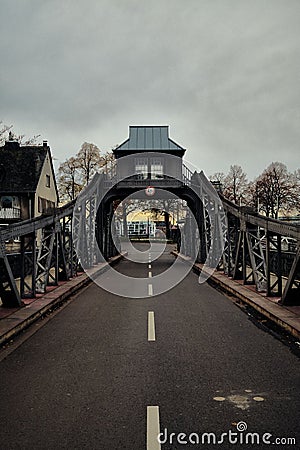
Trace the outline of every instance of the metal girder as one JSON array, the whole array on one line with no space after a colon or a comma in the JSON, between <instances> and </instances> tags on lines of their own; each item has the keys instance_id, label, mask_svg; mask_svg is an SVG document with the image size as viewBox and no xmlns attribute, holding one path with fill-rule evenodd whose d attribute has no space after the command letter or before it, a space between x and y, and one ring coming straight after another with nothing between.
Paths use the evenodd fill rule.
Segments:
<instances>
[{"instance_id":1,"label":"metal girder","mask_svg":"<svg viewBox=\"0 0 300 450\"><path fill-rule=\"evenodd\" d=\"M10 306L14 307L18 306L22 306L21 297L16 284L8 259L5 252L5 243L0 238L0 295L2 302L3 306Z\"/></svg>"},{"instance_id":2,"label":"metal girder","mask_svg":"<svg viewBox=\"0 0 300 450\"><path fill-rule=\"evenodd\" d=\"M206 257L209 253L211 246L212 232L212 228L213 224L211 222L209 212L212 208L211 202L209 197L205 191L204 193L202 188L201 187L202 192L203 212L203 225L204 225L203 229L203 233L200 239L202 241L203 245L205 248L205 254L204 256L206 260Z\"/></svg>"},{"instance_id":3,"label":"metal girder","mask_svg":"<svg viewBox=\"0 0 300 450\"><path fill-rule=\"evenodd\" d=\"M96 213L96 202L97 200L95 192L85 203L85 216L86 236L87 250L88 266L91 267L96 263L95 258L96 234L95 236Z\"/></svg>"},{"instance_id":4,"label":"metal girder","mask_svg":"<svg viewBox=\"0 0 300 450\"><path fill-rule=\"evenodd\" d=\"M266 236L266 258L267 280L267 296L273 296L282 297L282 237L279 235L275 235L267 231Z\"/></svg>"},{"instance_id":5,"label":"metal girder","mask_svg":"<svg viewBox=\"0 0 300 450\"><path fill-rule=\"evenodd\" d=\"M228 212L226 215L226 225L227 233L225 237L225 246L222 260L223 264L221 267L226 275L231 276L233 275L235 261L237 250L238 239L239 229L239 223L237 218Z\"/></svg>"},{"instance_id":6,"label":"metal girder","mask_svg":"<svg viewBox=\"0 0 300 450\"><path fill-rule=\"evenodd\" d=\"M74 250L73 242L72 229L73 224L72 221L72 215L68 215L63 218L61 222L62 229L59 235L60 261L60 266L63 272L63 276L67 279L76 275L78 267L78 261L76 253Z\"/></svg>"},{"instance_id":7,"label":"metal girder","mask_svg":"<svg viewBox=\"0 0 300 450\"><path fill-rule=\"evenodd\" d=\"M21 298L31 298L35 297L36 293L36 262L37 258L36 245L36 234L35 232L28 235L21 236L21 267L20 290Z\"/></svg>"},{"instance_id":8,"label":"metal girder","mask_svg":"<svg viewBox=\"0 0 300 450\"><path fill-rule=\"evenodd\" d=\"M92 181L77 199L73 214L74 247L79 258L79 263L85 268L89 268L98 262L98 256L96 234L99 233L99 225L97 228L96 224L98 205L98 198L105 193L104 180L104 174L97 174Z\"/></svg>"},{"instance_id":9,"label":"metal girder","mask_svg":"<svg viewBox=\"0 0 300 450\"><path fill-rule=\"evenodd\" d=\"M192 239L193 235L192 225L192 221L190 215L187 215L185 222L184 227L183 233L181 234L182 244L182 253L191 256L193 255L194 243Z\"/></svg>"},{"instance_id":10,"label":"metal girder","mask_svg":"<svg viewBox=\"0 0 300 450\"><path fill-rule=\"evenodd\" d=\"M50 270L51 266L54 243L55 237L55 229L52 227L42 228L42 234L41 234L39 250L37 259L36 268L36 293L45 293L46 289L50 275Z\"/></svg>"},{"instance_id":11,"label":"metal girder","mask_svg":"<svg viewBox=\"0 0 300 450\"><path fill-rule=\"evenodd\" d=\"M220 258L224 251L224 247L226 244L228 226L227 217L219 203L215 201L214 204L214 216L213 225L214 233L213 231L214 241L213 246L215 250L212 255L210 259L211 267L218 267L223 263L223 258Z\"/></svg>"},{"instance_id":12,"label":"metal girder","mask_svg":"<svg viewBox=\"0 0 300 450\"><path fill-rule=\"evenodd\" d=\"M112 256L113 252L113 244L111 227L111 223L113 215L113 206L111 202L108 206L108 210L106 218L105 229L105 234L106 250L105 255L107 259Z\"/></svg>"},{"instance_id":13,"label":"metal girder","mask_svg":"<svg viewBox=\"0 0 300 450\"><path fill-rule=\"evenodd\" d=\"M252 276L258 292L266 292L267 288L267 276L265 256L262 247L262 241L265 240L265 235L261 231L259 227L252 227L246 229L246 237L250 261L252 272L250 271L249 277Z\"/></svg>"},{"instance_id":14,"label":"metal girder","mask_svg":"<svg viewBox=\"0 0 300 450\"><path fill-rule=\"evenodd\" d=\"M247 227L247 224L243 224L239 231L234 266L232 274L233 279L243 279L244 284L255 284L258 292L266 292L267 288L267 273L265 256L263 251L262 244L265 238L260 229L253 227Z\"/></svg>"},{"instance_id":15,"label":"metal girder","mask_svg":"<svg viewBox=\"0 0 300 450\"><path fill-rule=\"evenodd\" d=\"M239 229L237 237L236 250L232 274L232 278L235 279L243 279L245 283L246 281L246 275L245 266L244 262L246 261L245 244L245 234L244 230Z\"/></svg>"},{"instance_id":16,"label":"metal girder","mask_svg":"<svg viewBox=\"0 0 300 450\"><path fill-rule=\"evenodd\" d=\"M284 291L282 298L281 303L285 305L291 304L300 303L300 242L298 241L297 250L290 272Z\"/></svg>"}]
</instances>

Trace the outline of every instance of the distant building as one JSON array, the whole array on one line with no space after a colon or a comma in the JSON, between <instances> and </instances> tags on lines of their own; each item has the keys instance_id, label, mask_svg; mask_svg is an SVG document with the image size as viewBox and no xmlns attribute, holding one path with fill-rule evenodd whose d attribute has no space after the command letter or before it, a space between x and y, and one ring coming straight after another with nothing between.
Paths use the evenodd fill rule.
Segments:
<instances>
[{"instance_id":1,"label":"distant building","mask_svg":"<svg viewBox=\"0 0 300 450\"><path fill-rule=\"evenodd\" d=\"M5 225L39 216L39 215L49 213L58 205L58 193L50 148L45 141L43 145L27 146L22 146L17 141L9 139L4 146L0 146L0 224Z\"/></svg>"}]
</instances>

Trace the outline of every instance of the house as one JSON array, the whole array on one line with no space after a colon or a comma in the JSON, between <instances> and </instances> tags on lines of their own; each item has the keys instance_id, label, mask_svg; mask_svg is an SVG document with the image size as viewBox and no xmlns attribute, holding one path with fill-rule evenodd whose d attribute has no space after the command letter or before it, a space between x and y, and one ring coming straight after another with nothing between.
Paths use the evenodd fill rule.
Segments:
<instances>
[{"instance_id":1,"label":"house","mask_svg":"<svg viewBox=\"0 0 300 450\"><path fill-rule=\"evenodd\" d=\"M58 205L58 193L50 148L45 140L42 145L26 146L21 145L11 137L0 149L0 226L9 224L39 216L39 215L49 213Z\"/></svg>"}]
</instances>

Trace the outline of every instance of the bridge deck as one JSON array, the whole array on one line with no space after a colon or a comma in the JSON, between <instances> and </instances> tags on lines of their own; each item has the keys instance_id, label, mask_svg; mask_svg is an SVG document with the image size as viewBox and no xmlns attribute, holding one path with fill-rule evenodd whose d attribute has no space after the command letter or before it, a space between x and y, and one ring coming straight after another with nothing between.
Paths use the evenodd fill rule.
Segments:
<instances>
[{"instance_id":1,"label":"bridge deck","mask_svg":"<svg viewBox=\"0 0 300 450\"><path fill-rule=\"evenodd\" d=\"M0 407L1 415L0 442L5 443L5 448L16 449L56 448L124 450L159 449L152 441L158 419L161 432L167 429L168 441L171 433L216 433L217 438L229 430L236 431L236 423L243 421L248 425L248 432L272 433L271 441L278 437L299 437L299 383L297 357L285 346L271 335L256 327L234 303L208 285L199 285L196 274L190 273L180 284L163 294L142 299L121 298L105 291L93 284L80 293L73 302L6 358L0 364ZM117 266L119 272L148 280L145 284L146 291L150 282L148 264L139 264L125 260ZM153 277L169 267L173 259L167 252L150 265ZM169 443L161 449L170 449L175 447ZM225 439L224 448L232 448ZM183 448L198 448L194 444Z\"/></svg>"}]
</instances>

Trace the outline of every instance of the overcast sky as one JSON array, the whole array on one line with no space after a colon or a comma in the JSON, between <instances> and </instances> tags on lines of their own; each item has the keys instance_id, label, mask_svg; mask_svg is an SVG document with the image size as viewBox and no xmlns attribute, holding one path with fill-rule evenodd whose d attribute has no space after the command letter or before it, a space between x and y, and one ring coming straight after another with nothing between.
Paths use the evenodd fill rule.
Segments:
<instances>
[{"instance_id":1,"label":"overcast sky","mask_svg":"<svg viewBox=\"0 0 300 450\"><path fill-rule=\"evenodd\" d=\"M40 134L42 139L48 140L57 163L76 153L84 141L93 142L105 151L128 138L128 125L169 125L171 138L188 150L185 158L209 175L217 171L228 171L230 164L240 164L251 179L256 176L272 161L283 161L291 171L300 167L300 0L294 0L36 0L0 0L1 21L0 34L0 120L7 124L14 124L14 132L29 135Z\"/></svg>"}]
</instances>

